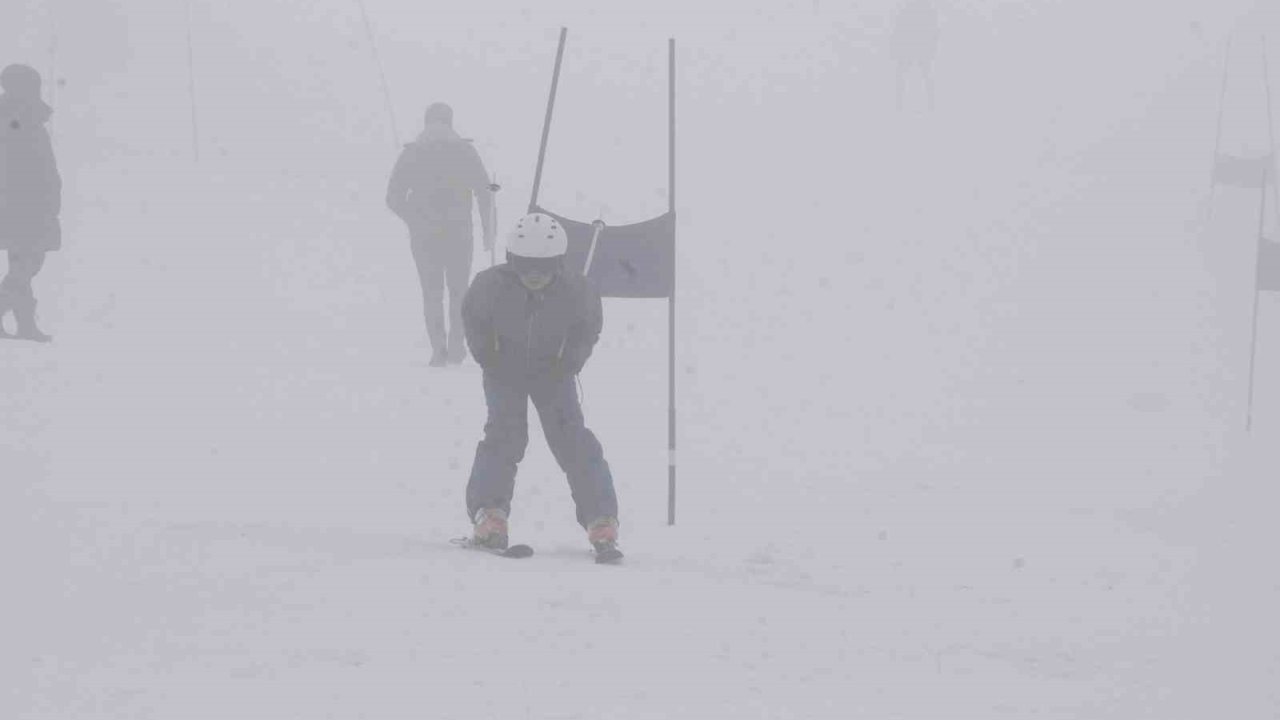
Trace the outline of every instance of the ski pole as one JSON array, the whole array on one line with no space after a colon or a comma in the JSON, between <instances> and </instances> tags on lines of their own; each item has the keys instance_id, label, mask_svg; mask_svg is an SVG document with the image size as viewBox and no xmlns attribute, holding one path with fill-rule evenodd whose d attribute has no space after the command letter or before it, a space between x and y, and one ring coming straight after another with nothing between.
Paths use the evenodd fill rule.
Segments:
<instances>
[{"instance_id":1,"label":"ski pole","mask_svg":"<svg viewBox=\"0 0 1280 720\"><path fill-rule=\"evenodd\" d=\"M501 186L497 181L496 171L492 176L488 188L492 195L490 211L490 231L493 235L493 239L490 247L491 267L496 265L496 251L497 229L498 216L497 203L497 192L501 190Z\"/></svg>"}]
</instances>

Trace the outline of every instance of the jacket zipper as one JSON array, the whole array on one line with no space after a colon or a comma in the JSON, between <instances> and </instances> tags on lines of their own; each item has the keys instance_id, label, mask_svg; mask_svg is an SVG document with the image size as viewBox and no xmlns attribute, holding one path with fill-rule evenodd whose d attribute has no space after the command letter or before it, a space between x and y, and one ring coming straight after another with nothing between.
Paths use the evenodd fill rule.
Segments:
<instances>
[{"instance_id":1,"label":"jacket zipper","mask_svg":"<svg viewBox=\"0 0 1280 720\"><path fill-rule=\"evenodd\" d=\"M536 304L528 314L527 335L526 368L532 362L532 332L537 310ZM532 293L528 295L529 302L536 303L537 296Z\"/></svg>"}]
</instances>

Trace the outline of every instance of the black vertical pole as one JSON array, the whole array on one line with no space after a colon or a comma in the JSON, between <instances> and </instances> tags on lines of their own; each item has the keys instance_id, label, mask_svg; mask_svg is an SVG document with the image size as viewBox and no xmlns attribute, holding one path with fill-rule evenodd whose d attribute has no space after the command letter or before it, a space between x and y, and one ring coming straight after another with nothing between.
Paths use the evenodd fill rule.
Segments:
<instances>
[{"instance_id":1,"label":"black vertical pole","mask_svg":"<svg viewBox=\"0 0 1280 720\"><path fill-rule=\"evenodd\" d=\"M567 35L567 27L562 27L554 66L553 75L546 111L534 179L529 211L533 212L537 204L552 118Z\"/></svg>"},{"instance_id":2,"label":"black vertical pole","mask_svg":"<svg viewBox=\"0 0 1280 720\"><path fill-rule=\"evenodd\" d=\"M194 69L193 30L193 8L194 0L188 0L187 7L187 51L189 82L189 96L191 109L192 147L194 160L199 163L200 155L196 83Z\"/></svg>"},{"instance_id":3,"label":"black vertical pole","mask_svg":"<svg viewBox=\"0 0 1280 720\"><path fill-rule=\"evenodd\" d=\"M1249 391L1246 430L1251 432L1253 415L1254 387L1257 347L1259 300L1261 289L1258 279L1258 271L1255 270L1255 289L1253 305L1253 316L1249 381ZM1262 186L1260 191L1261 197L1261 203L1258 235L1257 262L1260 263L1262 259L1262 251L1265 233L1265 219L1267 204L1267 182L1270 174L1269 170L1264 173Z\"/></svg>"},{"instance_id":4,"label":"black vertical pole","mask_svg":"<svg viewBox=\"0 0 1280 720\"><path fill-rule=\"evenodd\" d=\"M675 525L676 509L677 456L676 413L676 356L675 352L676 332L676 264L673 252L672 266L671 289L669 300L669 449L668 506L668 526ZM669 40L669 212L673 214L673 236L675 231L676 191L676 143L675 84L676 80L675 59L675 38Z\"/></svg>"}]
</instances>

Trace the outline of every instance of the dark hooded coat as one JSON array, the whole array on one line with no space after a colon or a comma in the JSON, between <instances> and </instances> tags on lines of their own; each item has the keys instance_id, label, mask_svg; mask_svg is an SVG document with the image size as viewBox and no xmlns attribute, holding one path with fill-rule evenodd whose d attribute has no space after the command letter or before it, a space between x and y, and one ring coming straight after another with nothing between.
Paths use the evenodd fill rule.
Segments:
<instances>
[{"instance_id":1,"label":"dark hooded coat","mask_svg":"<svg viewBox=\"0 0 1280 720\"><path fill-rule=\"evenodd\" d=\"M408 224L415 236L438 238L437 242L471 242L473 237L472 200L479 199L483 205L489 202L489 178L478 153L473 145L444 124L430 124L415 142L406 145L397 162L388 184L387 206ZM488 220L482 206L482 221Z\"/></svg>"},{"instance_id":2,"label":"dark hooded coat","mask_svg":"<svg viewBox=\"0 0 1280 720\"><path fill-rule=\"evenodd\" d=\"M27 253L55 251L61 248L60 214L62 182L56 164L50 136L46 126L52 111L37 95L33 97L6 92L0 95L0 249Z\"/></svg>"}]
</instances>

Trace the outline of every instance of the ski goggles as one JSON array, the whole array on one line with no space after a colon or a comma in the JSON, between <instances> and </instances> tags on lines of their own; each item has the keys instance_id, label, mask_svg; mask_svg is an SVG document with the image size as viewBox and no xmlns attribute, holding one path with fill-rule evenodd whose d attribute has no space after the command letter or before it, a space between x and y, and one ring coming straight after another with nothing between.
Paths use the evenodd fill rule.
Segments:
<instances>
[{"instance_id":1,"label":"ski goggles","mask_svg":"<svg viewBox=\"0 0 1280 720\"><path fill-rule=\"evenodd\" d=\"M563 267L564 256L559 256L547 258L533 258L514 255L508 252L507 257L508 262L517 273L528 273L537 272L547 274L554 274L559 272Z\"/></svg>"}]
</instances>

